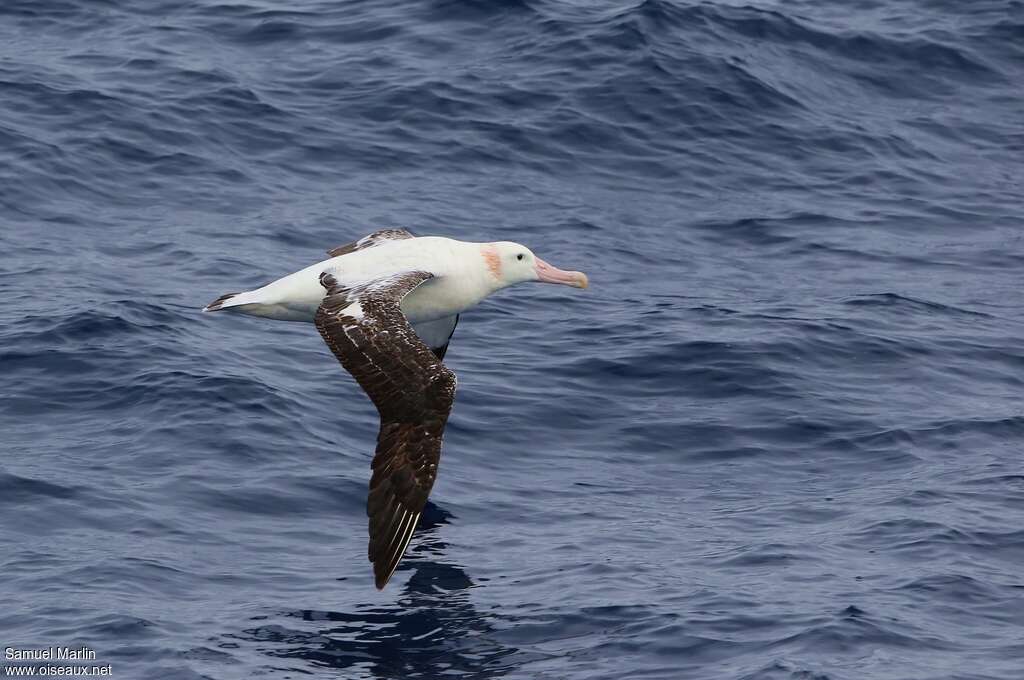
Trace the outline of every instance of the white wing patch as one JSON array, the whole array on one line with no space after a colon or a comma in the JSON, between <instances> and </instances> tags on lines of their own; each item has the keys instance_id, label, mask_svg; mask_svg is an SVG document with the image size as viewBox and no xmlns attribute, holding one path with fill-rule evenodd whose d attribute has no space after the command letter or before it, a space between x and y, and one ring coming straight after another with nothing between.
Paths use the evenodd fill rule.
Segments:
<instances>
[{"instance_id":1,"label":"white wing patch","mask_svg":"<svg viewBox=\"0 0 1024 680\"><path fill-rule=\"evenodd\" d=\"M363 318L364 314L363 310L358 300L339 311L339 314L356 320L360 320Z\"/></svg>"},{"instance_id":2,"label":"white wing patch","mask_svg":"<svg viewBox=\"0 0 1024 680\"><path fill-rule=\"evenodd\" d=\"M390 288L402 277L408 274L406 270L389 275L377 278L369 282L362 287L364 291L372 293L382 291Z\"/></svg>"}]
</instances>

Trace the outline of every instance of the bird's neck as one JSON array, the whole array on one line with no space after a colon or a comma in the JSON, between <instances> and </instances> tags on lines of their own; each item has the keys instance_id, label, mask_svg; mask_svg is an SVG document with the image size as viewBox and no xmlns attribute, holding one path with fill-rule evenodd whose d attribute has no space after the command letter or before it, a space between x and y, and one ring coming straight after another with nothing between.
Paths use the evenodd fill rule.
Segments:
<instances>
[{"instance_id":1,"label":"bird's neck","mask_svg":"<svg viewBox=\"0 0 1024 680\"><path fill-rule=\"evenodd\" d=\"M467 307L476 305L489 296L508 286L508 282L502 274L501 258L495 245L491 243L465 243L470 247L464 249L465 255L458 260L459 273L455 276L463 290L463 294L468 303Z\"/></svg>"},{"instance_id":2,"label":"bird's neck","mask_svg":"<svg viewBox=\"0 0 1024 680\"><path fill-rule=\"evenodd\" d=\"M488 244L456 242L447 245L446 254L451 257L442 257L436 272L439 276L426 282L407 297L401 306L412 322L428 321L461 313L473 307L490 295L505 287L501 279L495 274L493 248Z\"/></svg>"}]
</instances>

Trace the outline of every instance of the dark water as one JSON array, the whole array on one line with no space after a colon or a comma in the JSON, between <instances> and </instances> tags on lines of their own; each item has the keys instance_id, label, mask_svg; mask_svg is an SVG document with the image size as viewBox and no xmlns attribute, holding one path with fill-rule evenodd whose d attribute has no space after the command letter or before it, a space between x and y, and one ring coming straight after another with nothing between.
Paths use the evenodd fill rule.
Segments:
<instances>
[{"instance_id":1,"label":"dark water","mask_svg":"<svg viewBox=\"0 0 1024 680\"><path fill-rule=\"evenodd\" d=\"M120 678L415 678L851 680L1024 678L1024 275L1024 5L1020 1L890 0L779 2L429 1L4 0L0 19L0 648L85 644ZM461 382L434 499L409 556L386 591L375 592L366 556L364 498L377 415L309 326L198 313L217 294L255 286L322 258L325 249L394 225L471 240L519 239L555 264L589 273L590 291L525 286L505 292L464 317L448 357Z\"/></svg>"}]
</instances>

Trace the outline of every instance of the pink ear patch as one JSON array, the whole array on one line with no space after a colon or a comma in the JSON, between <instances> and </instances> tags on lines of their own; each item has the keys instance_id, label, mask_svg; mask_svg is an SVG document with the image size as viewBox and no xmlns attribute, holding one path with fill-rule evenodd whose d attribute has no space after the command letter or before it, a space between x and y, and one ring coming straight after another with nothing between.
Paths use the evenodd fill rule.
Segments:
<instances>
[{"instance_id":1,"label":"pink ear patch","mask_svg":"<svg viewBox=\"0 0 1024 680\"><path fill-rule=\"evenodd\" d=\"M496 279L500 280L502 276L501 267L501 260L497 250L494 246L489 246L484 247L481 251L486 263L488 269Z\"/></svg>"}]
</instances>

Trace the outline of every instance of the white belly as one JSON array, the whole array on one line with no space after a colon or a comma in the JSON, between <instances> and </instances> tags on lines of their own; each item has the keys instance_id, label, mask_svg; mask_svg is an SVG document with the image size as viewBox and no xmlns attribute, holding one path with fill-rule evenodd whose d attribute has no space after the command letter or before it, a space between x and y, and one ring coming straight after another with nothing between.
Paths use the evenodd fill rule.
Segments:
<instances>
[{"instance_id":1,"label":"white belly","mask_svg":"<svg viewBox=\"0 0 1024 680\"><path fill-rule=\"evenodd\" d=\"M426 281L406 296L401 305L402 311L412 324L427 322L456 315L477 304L479 299L469 296L455 283L454 279L443 277Z\"/></svg>"}]
</instances>

